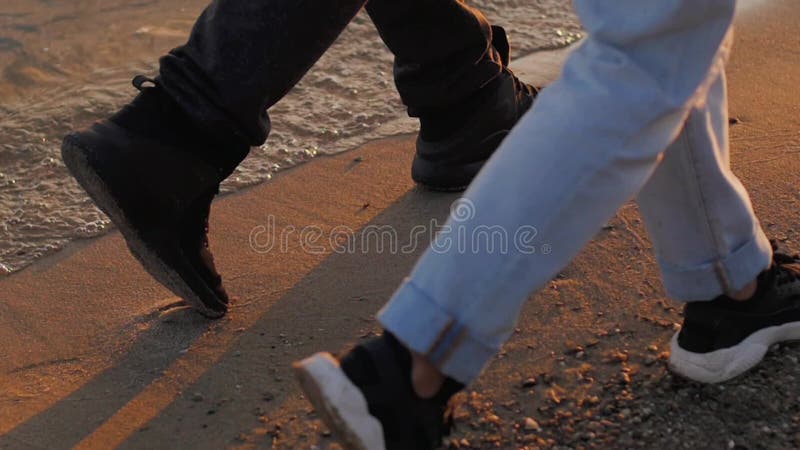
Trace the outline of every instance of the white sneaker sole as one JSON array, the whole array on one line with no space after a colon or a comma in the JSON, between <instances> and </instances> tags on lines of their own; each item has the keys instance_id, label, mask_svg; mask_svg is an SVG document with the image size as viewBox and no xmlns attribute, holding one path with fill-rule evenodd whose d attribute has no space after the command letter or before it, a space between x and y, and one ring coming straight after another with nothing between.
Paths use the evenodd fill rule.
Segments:
<instances>
[{"instance_id":1,"label":"white sneaker sole","mask_svg":"<svg viewBox=\"0 0 800 450\"><path fill-rule=\"evenodd\" d=\"M293 369L300 384L307 397L326 424L341 442L347 450L385 450L382 424L369 413L366 400L361 392L347 377L341 369L337 360L328 353L319 353L293 364Z\"/></svg>"},{"instance_id":2,"label":"white sneaker sole","mask_svg":"<svg viewBox=\"0 0 800 450\"><path fill-rule=\"evenodd\" d=\"M718 383L726 381L744 373L762 361L769 348L776 343L795 340L800 340L800 322L791 322L782 325L766 328L753 333L737 345L707 353L694 353L681 348L677 342L678 332L674 335L671 341L671 352L668 364L669 369L675 373L692 380L704 383Z\"/></svg>"}]
</instances>

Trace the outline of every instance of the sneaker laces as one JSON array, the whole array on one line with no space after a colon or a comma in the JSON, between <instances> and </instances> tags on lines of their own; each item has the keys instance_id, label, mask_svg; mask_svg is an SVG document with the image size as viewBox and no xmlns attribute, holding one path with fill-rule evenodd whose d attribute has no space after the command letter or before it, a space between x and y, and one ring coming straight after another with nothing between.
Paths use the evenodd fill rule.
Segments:
<instances>
[{"instance_id":1,"label":"sneaker laces","mask_svg":"<svg viewBox=\"0 0 800 450\"><path fill-rule=\"evenodd\" d=\"M209 217L211 201L219 193L218 187L198 200L197 207L190 211L186 220L188 224L190 240L194 242L187 245L196 246L199 253L199 262L204 266L207 271L206 281L210 282L210 287L220 295L226 299L221 277L216 270L214 259L209 247L209 241L208 237L209 229ZM156 79L139 74L133 77L132 84L138 91L143 92L147 89L160 85ZM152 86L145 86L148 84Z\"/></svg>"},{"instance_id":2,"label":"sneaker laces","mask_svg":"<svg viewBox=\"0 0 800 450\"><path fill-rule=\"evenodd\" d=\"M770 274L776 285L782 285L800 280L800 254L790 254L778 252L778 243L773 238L770 242L773 252L773 263L766 273Z\"/></svg>"},{"instance_id":3,"label":"sneaker laces","mask_svg":"<svg viewBox=\"0 0 800 450\"><path fill-rule=\"evenodd\" d=\"M524 82L517 77L507 66L504 70L510 75L514 86L514 91L519 104L523 106L524 110L529 109L535 98L539 93L541 88L539 88Z\"/></svg>"},{"instance_id":4,"label":"sneaker laces","mask_svg":"<svg viewBox=\"0 0 800 450\"><path fill-rule=\"evenodd\" d=\"M196 263L201 265L203 277L208 285L223 301L228 302L228 297L223 285L221 275L217 272L208 237L209 229L209 217L211 204L218 191L218 187L211 190L201 198L197 200L196 206L189 209L184 219L188 231L184 243L184 251L189 255L197 251Z\"/></svg>"},{"instance_id":5,"label":"sneaker laces","mask_svg":"<svg viewBox=\"0 0 800 450\"><path fill-rule=\"evenodd\" d=\"M452 432L456 429L455 416L455 406L451 400L448 404L444 413L442 422L440 426L440 432L442 436L450 436Z\"/></svg>"},{"instance_id":6,"label":"sneaker laces","mask_svg":"<svg viewBox=\"0 0 800 450\"><path fill-rule=\"evenodd\" d=\"M439 391L433 400L437 402L444 402L444 409L441 421L439 425L439 436L438 440L441 441L444 436L450 436L452 432L456 427L455 420L456 404L453 399L454 395L465 387L448 376Z\"/></svg>"}]
</instances>

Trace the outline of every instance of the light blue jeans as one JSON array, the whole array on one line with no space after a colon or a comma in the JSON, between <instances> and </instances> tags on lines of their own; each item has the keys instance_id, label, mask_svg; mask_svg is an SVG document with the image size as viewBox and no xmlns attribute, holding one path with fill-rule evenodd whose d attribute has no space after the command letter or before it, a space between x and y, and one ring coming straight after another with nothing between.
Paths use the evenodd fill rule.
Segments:
<instances>
[{"instance_id":1,"label":"light blue jeans","mask_svg":"<svg viewBox=\"0 0 800 450\"><path fill-rule=\"evenodd\" d=\"M735 0L575 0L575 8L589 36L569 57L559 80L543 91L533 107L490 160L449 216L449 222L378 317L383 327L446 374L464 383L471 382L510 335L524 300L556 275L612 216L621 205L636 195L656 252L668 295L677 300L700 301L743 288L771 263L771 247L753 213L747 193L729 167L727 106L724 67L731 42Z\"/></svg>"}]
</instances>

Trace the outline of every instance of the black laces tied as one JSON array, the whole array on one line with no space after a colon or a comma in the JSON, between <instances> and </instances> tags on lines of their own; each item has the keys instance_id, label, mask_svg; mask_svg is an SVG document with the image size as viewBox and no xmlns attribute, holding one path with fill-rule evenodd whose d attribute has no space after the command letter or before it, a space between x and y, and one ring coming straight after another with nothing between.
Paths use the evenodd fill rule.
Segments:
<instances>
[{"instance_id":1,"label":"black laces tied","mask_svg":"<svg viewBox=\"0 0 800 450\"><path fill-rule=\"evenodd\" d=\"M778 252L778 245L777 241L773 239L770 243L773 250L773 264L769 271L773 276L775 281L779 286L785 284L800 280L800 257L797 253L793 254L789 254Z\"/></svg>"}]
</instances>

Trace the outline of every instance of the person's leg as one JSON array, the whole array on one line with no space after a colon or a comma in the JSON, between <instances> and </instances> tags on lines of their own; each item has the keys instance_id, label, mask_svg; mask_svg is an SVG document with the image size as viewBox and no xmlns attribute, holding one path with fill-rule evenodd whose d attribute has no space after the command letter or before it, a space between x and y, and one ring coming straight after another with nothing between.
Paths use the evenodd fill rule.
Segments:
<instances>
[{"instance_id":1,"label":"person's leg","mask_svg":"<svg viewBox=\"0 0 800 450\"><path fill-rule=\"evenodd\" d=\"M589 34L586 41L568 58L561 79L543 91L533 109L512 133L466 193L466 218L454 213L447 225L453 229L441 234L379 316L382 325L414 351L460 382L471 382L511 333L521 304L529 294L554 277L626 200L635 195L653 173L664 150L678 135L692 107L704 99L721 66L717 62L728 49L720 50L733 16L734 0L670 0L644 6L632 0L609 4L577 0L576 9ZM456 244L459 234L472 238L486 226L498 225L509 237L508 252L480 250L460 251Z\"/></svg>"},{"instance_id":2,"label":"person's leg","mask_svg":"<svg viewBox=\"0 0 800 450\"><path fill-rule=\"evenodd\" d=\"M414 405L428 404L413 391L394 391L379 378L409 367L409 350L455 382L470 383L510 335L521 306L530 293L554 277L627 199L633 197L653 174L665 149L679 134L690 111L707 97L707 92L719 75L729 43L735 0L666 0L644 4L635 0L607 2L575 0L576 10L589 34L585 42L569 56L560 79L542 92L533 108L514 129L470 187L443 230L378 317L387 333L360 353L352 352L342 360L342 370L322 353L295 365L309 398L324 410L347 403L331 396L319 382L325 378L358 391L372 414L354 406L350 417L330 421L337 430L354 435L368 421L355 418L376 417L396 433L403 427L433 429L429 419L413 417ZM509 240L492 251L481 247L479 236L493 235L497 230ZM388 403L409 409L403 416L381 414ZM364 359L373 361L372 378L359 378L366 365ZM706 280L721 293L723 288L716 279ZM397 350L396 339L408 350Z\"/></svg>"},{"instance_id":3,"label":"person's leg","mask_svg":"<svg viewBox=\"0 0 800 450\"><path fill-rule=\"evenodd\" d=\"M263 143L269 131L267 108L280 99L303 75L333 42L367 0L262 0L254 1L214 0L197 20L187 44L175 49L161 60L160 76L154 81L137 76L133 82L142 92L111 118L67 135L62 146L62 156L67 167L94 201L121 231L131 251L153 277L208 317L219 317L227 311L228 296L214 265L207 238L208 211L220 185L248 153L250 146Z\"/></svg>"},{"instance_id":4,"label":"person's leg","mask_svg":"<svg viewBox=\"0 0 800 450\"><path fill-rule=\"evenodd\" d=\"M710 90L707 101L691 112L681 134L665 153L663 160L638 197L641 212L654 245L668 295L675 300L686 301L682 329L672 338L669 365L674 372L697 381L712 383L724 381L743 373L760 362L771 344L800 338L800 310L796 301L800 294L800 271L797 258L777 253L773 257L771 245L755 217L745 189L730 169L728 146L728 123L725 79L722 73Z\"/></svg>"},{"instance_id":5,"label":"person's leg","mask_svg":"<svg viewBox=\"0 0 800 450\"><path fill-rule=\"evenodd\" d=\"M218 133L234 134L243 138L251 145L260 145L266 140L270 127L267 109L283 97L302 77L332 44L367 0L259 0L255 1L213 0L196 22L187 43L173 50L160 60L159 84L198 125ZM244 156L234 151L223 156L226 167L235 167Z\"/></svg>"},{"instance_id":6,"label":"person's leg","mask_svg":"<svg viewBox=\"0 0 800 450\"><path fill-rule=\"evenodd\" d=\"M537 92L534 88L518 80L508 69L510 50L505 31L500 27L491 25L480 12L465 5L462 0L371 0L365 7L383 40L395 56L394 72L397 88L410 116L420 118L420 129L415 160L412 166L412 179L432 189L457 190L466 187L508 132L530 106Z\"/></svg>"},{"instance_id":7,"label":"person's leg","mask_svg":"<svg viewBox=\"0 0 800 450\"><path fill-rule=\"evenodd\" d=\"M661 162L651 178L638 194L637 201L655 251L668 297L681 301L707 301L721 294L731 294L740 290L771 264L771 247L755 216L746 190L730 168L728 140L728 119L724 70L711 88L706 102L694 109L689 115L681 133L665 152Z\"/></svg>"},{"instance_id":8,"label":"person's leg","mask_svg":"<svg viewBox=\"0 0 800 450\"><path fill-rule=\"evenodd\" d=\"M224 313L228 299L215 268L207 240L207 220L211 204L221 181L229 175L247 154L251 145L263 144L270 127L267 109L285 95L330 45L367 0L266 0L251 2L214 0L197 20L187 43L161 59L160 75L155 81L138 76L133 83L143 92L111 118L67 136L61 149L66 166L98 205L122 231L131 250L154 277L208 316L216 317ZM450 138L425 148L440 156L435 179L446 188L462 187L468 182L494 147L532 101L531 89L513 79L511 94L515 100L497 114L497 108L486 108L492 119L464 125L470 133L452 132ZM478 45L469 44L470 51L489 52L484 63L469 66L471 83L483 83L502 69L495 61L497 51L488 51L485 21L453 8L441 10L428 17L427 28L432 18L474 30ZM451 155L447 149L465 149L476 142L481 143L475 152ZM412 54L413 47L403 46L398 52L402 55ZM411 40L412 45L430 46L429 42ZM428 2L417 2L417 9L422 11ZM473 85L458 90L466 95ZM430 62L431 52L420 51ZM145 87L143 81L153 81L153 87Z\"/></svg>"},{"instance_id":9,"label":"person's leg","mask_svg":"<svg viewBox=\"0 0 800 450\"><path fill-rule=\"evenodd\" d=\"M464 4L462 0L411 0L400 2L389 0L370 0L365 8L374 23L382 39L394 55L394 74L398 91L411 116L419 117L421 110L441 108L461 103L500 75L504 67L503 58L508 57L492 46L493 30L486 18L478 11Z\"/></svg>"}]
</instances>

